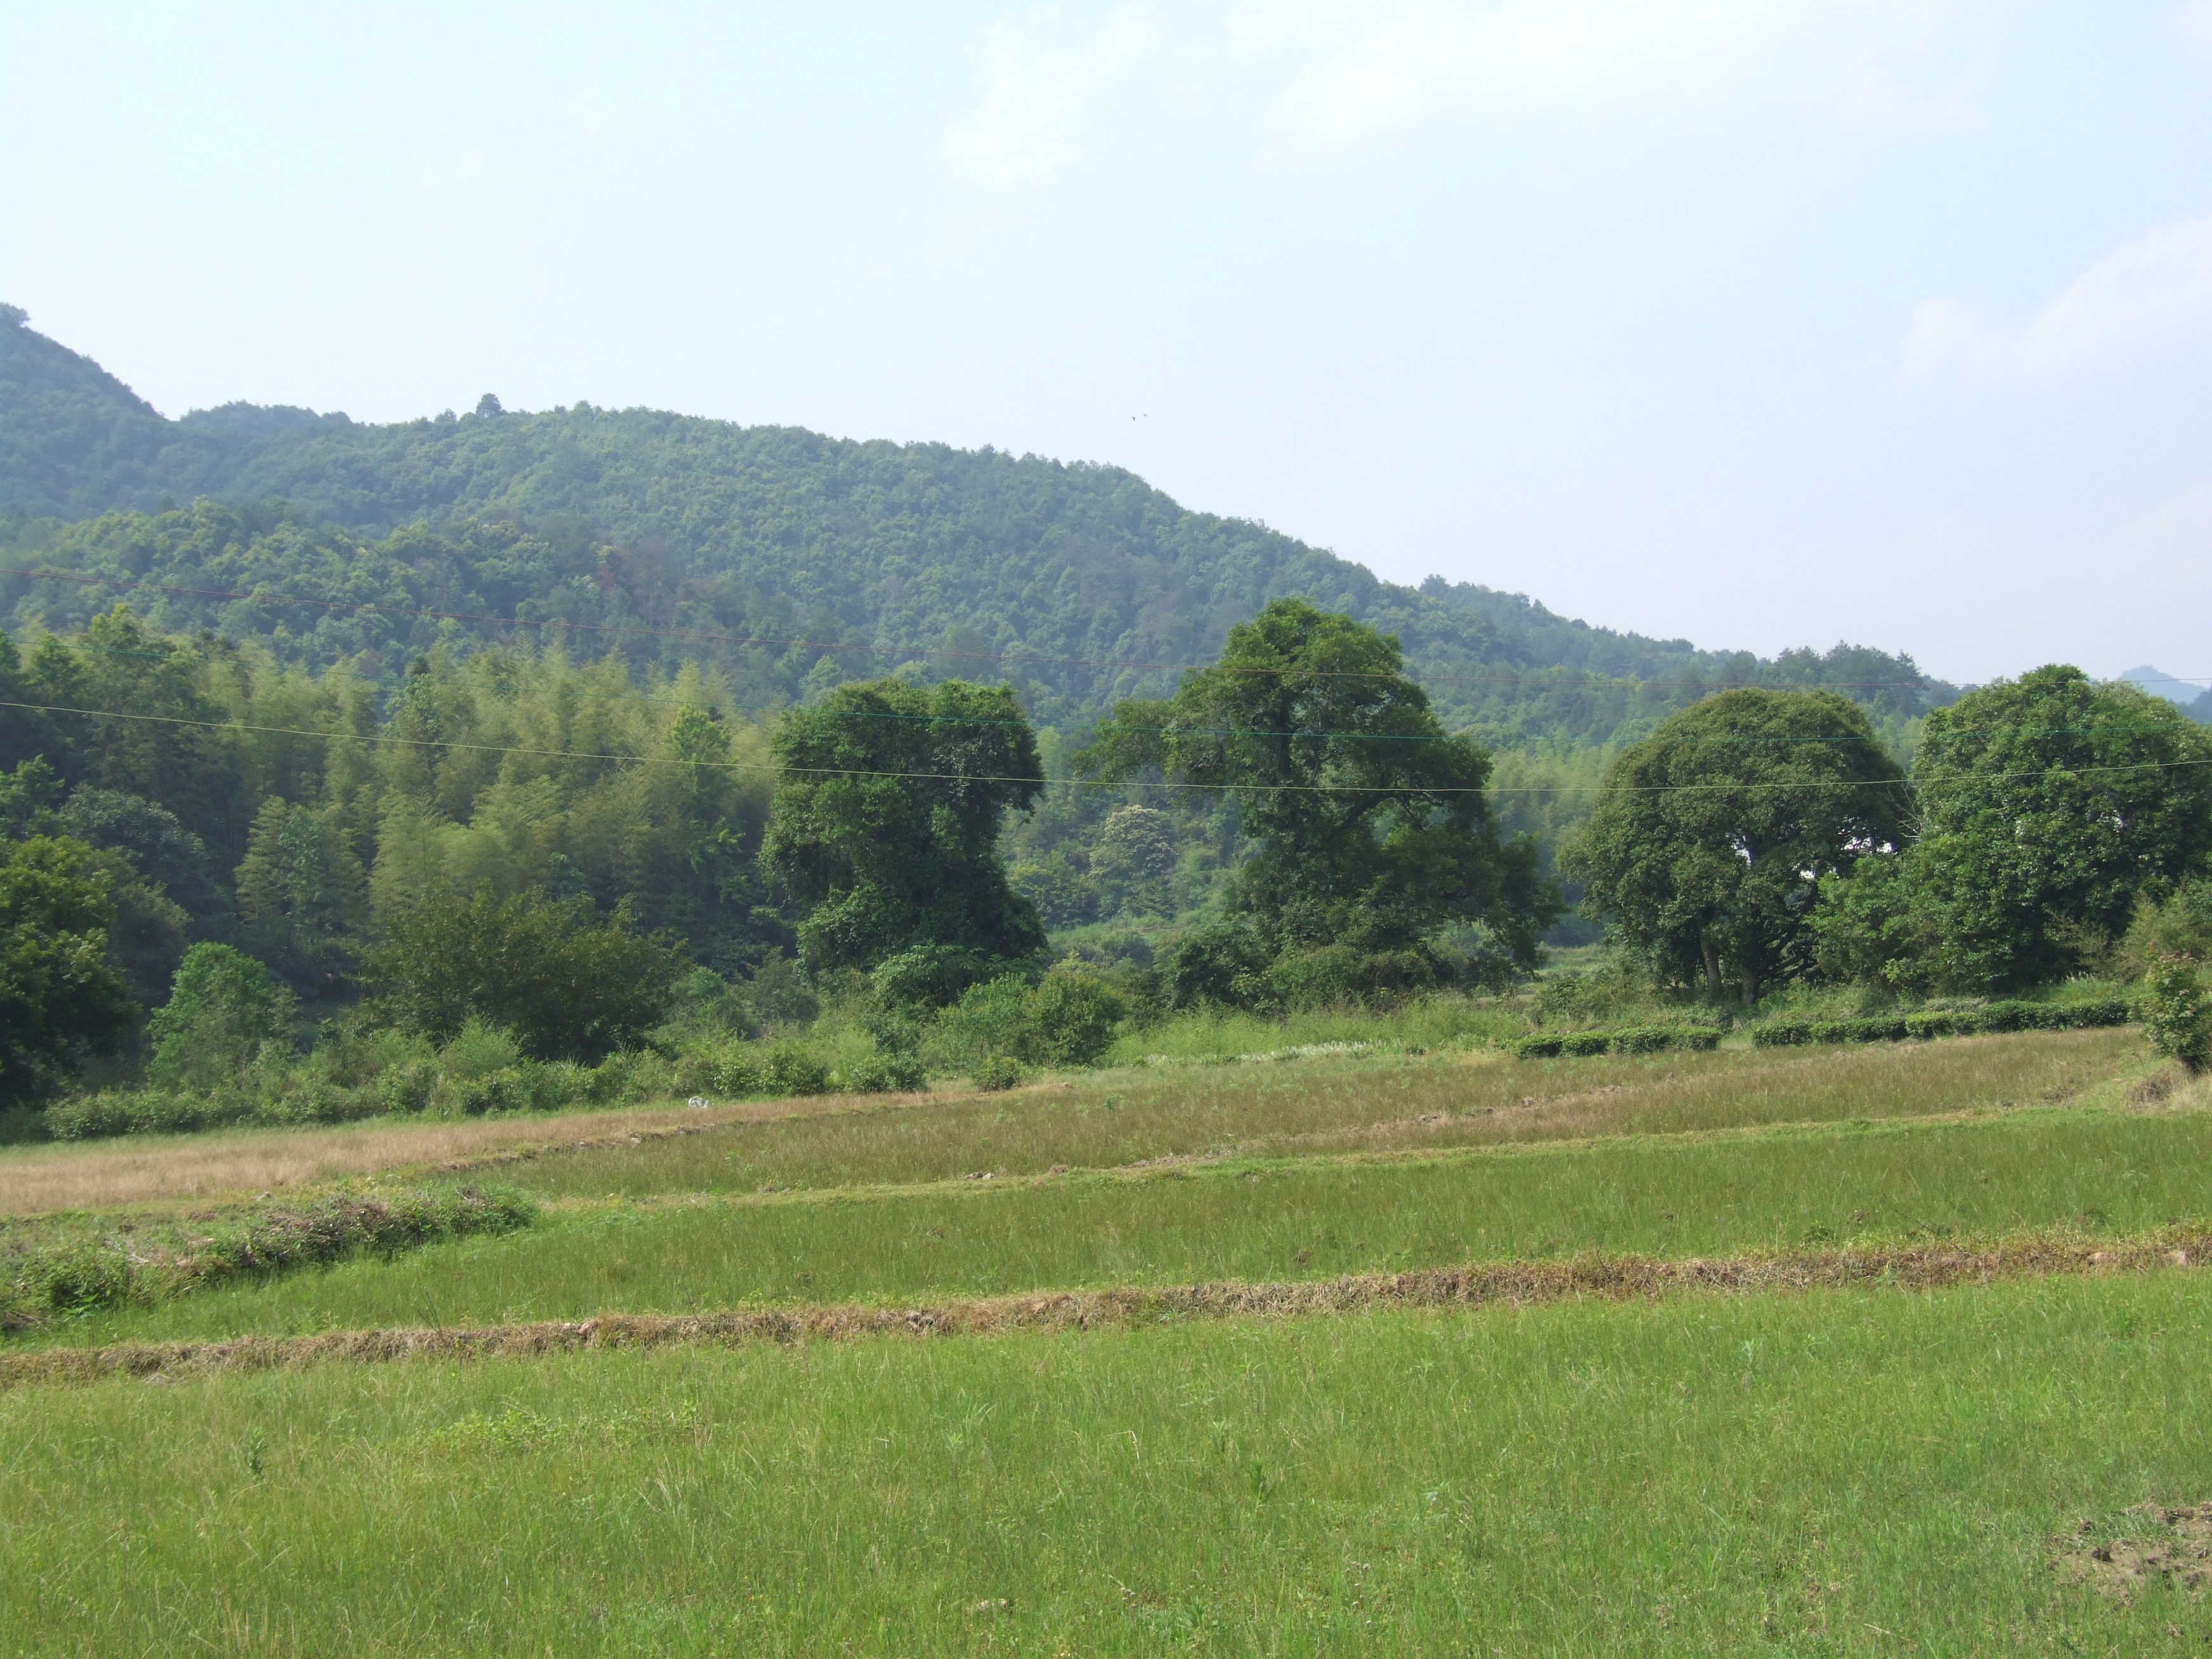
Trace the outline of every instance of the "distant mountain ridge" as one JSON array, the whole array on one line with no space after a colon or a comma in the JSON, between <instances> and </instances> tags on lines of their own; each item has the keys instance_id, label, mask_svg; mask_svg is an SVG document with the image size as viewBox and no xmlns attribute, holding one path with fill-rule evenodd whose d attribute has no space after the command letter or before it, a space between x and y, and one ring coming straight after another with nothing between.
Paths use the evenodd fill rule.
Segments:
<instances>
[{"instance_id":1,"label":"distant mountain ridge","mask_svg":"<svg viewBox=\"0 0 2212 1659\"><path fill-rule=\"evenodd\" d=\"M1042 719L1080 723L1123 696L1164 690L1178 665L1209 659L1228 627L1279 594L1299 593L1398 635L1446 717L1495 741L1619 738L1722 684L1832 684L1898 720L1954 694L1905 658L1854 646L1766 659L1589 627L1520 596L1433 577L1415 590L1256 523L1190 511L1124 469L935 445L853 441L635 409L505 412L488 396L474 412L379 426L304 410L234 404L168 421L97 363L34 331L14 307L0 308L0 533L10 564L101 577L101 584L0 578L0 622L70 628L120 597L166 625L252 634L307 662L410 650L457 632L497 639L511 628L411 615L428 610L572 624L561 636L583 653L618 646L641 667L690 654L720 663L748 694L772 702L903 660L1015 678ZM250 592L298 604L246 603L221 595Z\"/></svg>"}]
</instances>

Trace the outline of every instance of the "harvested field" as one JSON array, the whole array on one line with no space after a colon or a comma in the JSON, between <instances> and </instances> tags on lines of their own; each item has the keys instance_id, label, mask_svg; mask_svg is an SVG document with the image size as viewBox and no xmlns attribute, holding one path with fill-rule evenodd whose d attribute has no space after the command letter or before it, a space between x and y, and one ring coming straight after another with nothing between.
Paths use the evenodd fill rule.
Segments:
<instances>
[{"instance_id":1,"label":"harvested field","mask_svg":"<svg viewBox=\"0 0 2212 1659\"><path fill-rule=\"evenodd\" d=\"M926 1110L819 1115L732 1127L711 1135L645 1146L554 1152L504 1175L545 1197L812 1188L956 1179L975 1171L1040 1175L1057 1166L1110 1170L1164 1157L1271 1156L1471 1146L1997 1110L2078 1099L2142 1054L2141 1037L2125 1031L2090 1030L1820 1051L1741 1051L1521 1063L1494 1054L1328 1057L1274 1066L1208 1066L1106 1073L1012 1092L933 1101Z\"/></svg>"},{"instance_id":2,"label":"harvested field","mask_svg":"<svg viewBox=\"0 0 2212 1659\"><path fill-rule=\"evenodd\" d=\"M888 1109L881 1096L746 1102L696 1110L680 1105L544 1115L520 1115L441 1121L398 1117L346 1125L221 1130L187 1134L134 1136L103 1141L49 1143L0 1149L0 1215L32 1215L63 1210L105 1209L166 1201L201 1202L397 1170L453 1170L489 1166L556 1147L629 1147L633 1139L692 1134L705 1127Z\"/></svg>"},{"instance_id":3,"label":"harvested field","mask_svg":"<svg viewBox=\"0 0 2212 1659\"><path fill-rule=\"evenodd\" d=\"M1518 1305L1585 1297L1646 1298L1688 1291L1739 1294L1858 1287L1918 1290L2063 1273L2138 1272L2201 1264L2212 1243L2212 1230L2193 1228L2117 1241L2051 1233L1985 1243L1820 1251L1674 1261L1594 1255L1557 1262L1503 1261L1414 1273L1360 1275L1316 1282L1196 1285L966 1300L902 1309L827 1306L673 1317L609 1314L579 1322L540 1322L471 1328L333 1331L313 1335L55 1348L0 1356L0 1386L86 1382L116 1375L143 1376L211 1370L262 1370L323 1363L533 1357L586 1350L842 1340L879 1335L973 1336L1019 1330L1089 1329L1203 1319L1336 1316L1381 1308Z\"/></svg>"}]
</instances>

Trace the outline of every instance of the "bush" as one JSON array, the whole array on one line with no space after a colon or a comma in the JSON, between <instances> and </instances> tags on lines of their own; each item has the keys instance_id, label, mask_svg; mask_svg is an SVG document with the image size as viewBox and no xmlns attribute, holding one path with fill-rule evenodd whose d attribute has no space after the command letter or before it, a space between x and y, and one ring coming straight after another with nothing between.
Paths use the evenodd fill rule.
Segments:
<instances>
[{"instance_id":1,"label":"bush","mask_svg":"<svg viewBox=\"0 0 2212 1659\"><path fill-rule=\"evenodd\" d=\"M1776 1019L1753 1024L1751 1032L1753 1046L1760 1048L1804 1045L1814 1041L1813 1022L1802 1019Z\"/></svg>"},{"instance_id":2,"label":"bush","mask_svg":"<svg viewBox=\"0 0 2212 1659\"><path fill-rule=\"evenodd\" d=\"M438 1054L440 1069L448 1077L463 1080L472 1080L517 1067L523 1060L522 1048L510 1031L471 1017Z\"/></svg>"},{"instance_id":3,"label":"bush","mask_svg":"<svg viewBox=\"0 0 2212 1659\"><path fill-rule=\"evenodd\" d=\"M1561 1054L1569 1057L1585 1057L1605 1054L1610 1048L1612 1039L1610 1034L1600 1031L1563 1034L1559 1040Z\"/></svg>"},{"instance_id":4,"label":"bush","mask_svg":"<svg viewBox=\"0 0 2212 1659\"><path fill-rule=\"evenodd\" d=\"M1018 1062L1002 1053L985 1055L975 1068L973 1080L977 1089L987 1091L1002 1091L1017 1086L1024 1080L1024 1073Z\"/></svg>"},{"instance_id":5,"label":"bush","mask_svg":"<svg viewBox=\"0 0 2212 1659\"><path fill-rule=\"evenodd\" d=\"M416 1060L386 1068L377 1078L377 1095L386 1113L417 1114L429 1108L439 1078L435 1064L429 1061Z\"/></svg>"},{"instance_id":6,"label":"bush","mask_svg":"<svg viewBox=\"0 0 2212 1659\"><path fill-rule=\"evenodd\" d=\"M763 1083L769 1092L783 1096L817 1096L830 1092L833 1084L830 1067L817 1055L795 1044L787 1042L775 1044L765 1054L763 1067Z\"/></svg>"},{"instance_id":7,"label":"bush","mask_svg":"<svg viewBox=\"0 0 2212 1659\"><path fill-rule=\"evenodd\" d=\"M927 1080L919 1057L908 1051L886 1050L854 1063L842 1075L844 1088L856 1093L904 1092L923 1089Z\"/></svg>"},{"instance_id":8,"label":"bush","mask_svg":"<svg viewBox=\"0 0 2212 1659\"><path fill-rule=\"evenodd\" d=\"M870 988L878 1001L891 1007L944 1008L958 1001L974 988L1012 975L1025 978L1020 965L979 950L940 945L918 945L883 959L869 974Z\"/></svg>"},{"instance_id":9,"label":"bush","mask_svg":"<svg viewBox=\"0 0 2212 1659\"><path fill-rule=\"evenodd\" d=\"M2167 957L2155 960L2145 978L2141 996L2142 1016L2152 1046L2159 1053L2182 1064L2193 1075L2212 1066L2212 1008L2196 965L2185 958Z\"/></svg>"},{"instance_id":10,"label":"bush","mask_svg":"<svg viewBox=\"0 0 2212 1659\"><path fill-rule=\"evenodd\" d=\"M1086 972L1060 967L1047 974L1027 997L1024 1022L1026 1028L1023 1057L1040 1065L1067 1066L1093 1065L1112 1044L1117 1026L1128 1015L1128 1004L1121 994L1102 979Z\"/></svg>"},{"instance_id":11,"label":"bush","mask_svg":"<svg viewBox=\"0 0 2212 1659\"><path fill-rule=\"evenodd\" d=\"M602 919L586 897L556 902L535 889L499 902L487 883L467 905L431 904L399 925L388 945L371 954L367 975L384 1012L404 1028L449 1042L472 1019L507 1029L532 1058L592 1060L641 1041L668 1012L681 960L663 941L634 933L626 908Z\"/></svg>"},{"instance_id":12,"label":"bush","mask_svg":"<svg viewBox=\"0 0 2212 1659\"><path fill-rule=\"evenodd\" d=\"M1622 1030L1613 1034L1613 1051L1625 1054L1640 1054L1663 1051L1675 1046L1675 1030L1666 1027L1638 1027Z\"/></svg>"},{"instance_id":13,"label":"bush","mask_svg":"<svg viewBox=\"0 0 2212 1659\"><path fill-rule=\"evenodd\" d=\"M955 1065L972 1066L985 1056L997 1054L1020 1064L1040 1066L1082 1066L1095 1063L1110 1046L1117 1026L1128 1012L1127 999L1104 980L1086 970L1065 964L1053 969L1034 985L1011 974L974 987L939 1018L936 1041Z\"/></svg>"},{"instance_id":14,"label":"bush","mask_svg":"<svg viewBox=\"0 0 2212 1659\"><path fill-rule=\"evenodd\" d=\"M205 941L191 947L176 972L169 1001L149 1019L146 1034L153 1051L147 1076L159 1088L207 1092L234 1085L267 1047L281 1048L289 1040L296 1006L290 992L279 986L263 963L227 945Z\"/></svg>"},{"instance_id":15,"label":"bush","mask_svg":"<svg viewBox=\"0 0 2212 1659\"><path fill-rule=\"evenodd\" d=\"M1930 1010L1907 1015L1905 1023L1908 1037L1917 1040L1924 1040L1969 1031L1972 1029L1970 1019L1962 1024L1962 1016L1956 1011Z\"/></svg>"},{"instance_id":16,"label":"bush","mask_svg":"<svg viewBox=\"0 0 2212 1659\"><path fill-rule=\"evenodd\" d=\"M1711 1051L1717 1048L1723 1034L1721 1030L1712 1027L1686 1027L1675 1029L1674 1047L1689 1051Z\"/></svg>"},{"instance_id":17,"label":"bush","mask_svg":"<svg viewBox=\"0 0 2212 1659\"><path fill-rule=\"evenodd\" d=\"M1515 1052L1517 1059L1530 1060L1558 1057L1561 1052L1562 1037L1553 1033L1536 1033L1521 1038L1516 1044Z\"/></svg>"},{"instance_id":18,"label":"bush","mask_svg":"<svg viewBox=\"0 0 2212 1659\"><path fill-rule=\"evenodd\" d=\"M1180 1010L1211 1005L1242 1008L1264 1005L1269 997L1265 978L1272 959L1267 945L1252 928L1235 924L1218 924L1189 933L1169 948L1163 966L1163 979L1170 1006Z\"/></svg>"}]
</instances>

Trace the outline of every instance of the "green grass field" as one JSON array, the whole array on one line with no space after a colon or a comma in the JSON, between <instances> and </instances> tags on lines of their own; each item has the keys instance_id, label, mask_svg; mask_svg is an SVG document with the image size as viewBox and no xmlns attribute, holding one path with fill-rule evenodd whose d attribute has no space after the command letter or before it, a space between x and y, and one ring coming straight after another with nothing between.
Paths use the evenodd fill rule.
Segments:
<instances>
[{"instance_id":1,"label":"green grass field","mask_svg":"<svg viewBox=\"0 0 2212 1659\"><path fill-rule=\"evenodd\" d=\"M2171 1267L1948 1287L1747 1293L1127 1324L1096 1329L236 1370L0 1389L0 1653L1920 1653L2199 1651L2212 1637L2212 1601L2154 1575L2123 1601L2088 1551L2118 1537L2171 1540L2160 1511L2212 1499L2211 1276ZM2212 1119L2205 1086L2155 1073L2137 1033L2087 1030L1861 1048L1516 1063L1458 1051L1124 1067L1015 1091L820 1112L489 1165L544 1206L535 1226L63 1319L0 1341L0 1355L91 1344L842 1303L890 1306L999 1292L1310 1279L1362 1272L1629 1252L1659 1259L2054 1234L2116 1241L2212 1221ZM188 1225L202 1193L56 1226ZM392 1182L473 1176L394 1166Z\"/></svg>"}]
</instances>

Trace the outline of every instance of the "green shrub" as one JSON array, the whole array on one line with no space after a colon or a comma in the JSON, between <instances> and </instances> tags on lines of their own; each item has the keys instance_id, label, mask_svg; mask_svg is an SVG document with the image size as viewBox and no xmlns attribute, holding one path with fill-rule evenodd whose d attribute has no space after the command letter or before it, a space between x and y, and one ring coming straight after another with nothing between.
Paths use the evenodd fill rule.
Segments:
<instances>
[{"instance_id":1,"label":"green shrub","mask_svg":"<svg viewBox=\"0 0 2212 1659\"><path fill-rule=\"evenodd\" d=\"M2179 957L2156 958L2145 977L2140 999L2142 1021L2154 1049L2181 1064L2193 1074L2212 1066L2212 1007L2195 963Z\"/></svg>"},{"instance_id":2,"label":"green shrub","mask_svg":"<svg viewBox=\"0 0 2212 1659\"><path fill-rule=\"evenodd\" d=\"M987 1091L1001 1091L1018 1086L1024 1079L1024 1073L1019 1063L1010 1056L1001 1054L985 1054L974 1069L973 1080L977 1089Z\"/></svg>"},{"instance_id":3,"label":"green shrub","mask_svg":"<svg viewBox=\"0 0 2212 1659\"><path fill-rule=\"evenodd\" d=\"M1680 1049L1692 1051L1709 1051L1717 1048L1723 1034L1717 1027L1683 1027L1674 1030L1674 1046Z\"/></svg>"},{"instance_id":4,"label":"green shrub","mask_svg":"<svg viewBox=\"0 0 2212 1659\"><path fill-rule=\"evenodd\" d=\"M770 1047L763 1060L763 1079L768 1091L780 1096L817 1096L830 1092L833 1085L829 1065L811 1051L794 1043L781 1042Z\"/></svg>"},{"instance_id":5,"label":"green shrub","mask_svg":"<svg viewBox=\"0 0 2212 1659\"><path fill-rule=\"evenodd\" d=\"M177 970L170 999L148 1022L147 1037L152 1051L147 1077L159 1088L208 1092L235 1084L267 1047L281 1048L288 1042L296 1006L291 993L278 985L263 963L228 945L204 941L191 947Z\"/></svg>"},{"instance_id":6,"label":"green shrub","mask_svg":"<svg viewBox=\"0 0 2212 1659\"><path fill-rule=\"evenodd\" d=\"M1610 1034L1600 1031L1564 1033L1559 1039L1561 1055L1571 1057L1585 1057L1606 1054L1611 1046L1612 1037Z\"/></svg>"},{"instance_id":7,"label":"green shrub","mask_svg":"<svg viewBox=\"0 0 2212 1659\"><path fill-rule=\"evenodd\" d=\"M855 1093L906 1092L923 1088L927 1080L920 1058L908 1050L886 1050L854 1063L841 1075L844 1089Z\"/></svg>"},{"instance_id":8,"label":"green shrub","mask_svg":"<svg viewBox=\"0 0 2212 1659\"><path fill-rule=\"evenodd\" d=\"M1777 1019L1760 1022L1753 1025L1751 1033L1753 1044L1758 1048L1798 1046L1815 1041L1814 1022L1802 1019Z\"/></svg>"},{"instance_id":9,"label":"green shrub","mask_svg":"<svg viewBox=\"0 0 2212 1659\"><path fill-rule=\"evenodd\" d=\"M757 1050L748 1048L732 1048L714 1054L707 1079L716 1094L729 1097L740 1097L765 1092L769 1085Z\"/></svg>"},{"instance_id":10,"label":"green shrub","mask_svg":"<svg viewBox=\"0 0 2212 1659\"><path fill-rule=\"evenodd\" d=\"M1911 1039L1923 1040L1957 1034L1972 1029L1971 1023L1964 1023L1959 1012L1948 1010L1930 1010L1905 1016L1906 1034Z\"/></svg>"},{"instance_id":11,"label":"green shrub","mask_svg":"<svg viewBox=\"0 0 2212 1659\"><path fill-rule=\"evenodd\" d=\"M1112 1044L1116 1028L1128 1014L1128 1003L1120 992L1094 974L1062 966L1046 974L1026 998L1024 1057L1041 1065L1069 1066L1093 1065Z\"/></svg>"},{"instance_id":12,"label":"green shrub","mask_svg":"<svg viewBox=\"0 0 2212 1659\"><path fill-rule=\"evenodd\" d=\"M465 1115L480 1115L520 1110L528 1103L528 1095L518 1070L509 1066L476 1076L448 1076L442 1091L444 1101L451 1109Z\"/></svg>"},{"instance_id":13,"label":"green shrub","mask_svg":"<svg viewBox=\"0 0 2212 1659\"><path fill-rule=\"evenodd\" d=\"M1116 1028L1129 1012L1127 998L1103 978L1080 967L1062 964L1032 985L1021 976L1007 975L973 987L939 1018L934 1044L953 1065L971 1067L985 1056L997 1054L1030 1066L1079 1066L1095 1063L1112 1043Z\"/></svg>"},{"instance_id":14,"label":"green shrub","mask_svg":"<svg viewBox=\"0 0 2212 1659\"><path fill-rule=\"evenodd\" d=\"M1561 1038L1557 1033L1536 1033L1519 1038L1514 1048L1517 1059L1530 1060L1558 1057L1561 1052Z\"/></svg>"},{"instance_id":15,"label":"green shrub","mask_svg":"<svg viewBox=\"0 0 2212 1659\"><path fill-rule=\"evenodd\" d=\"M1667 1027L1638 1027L1613 1033L1613 1046L1614 1051L1625 1054L1641 1054L1663 1051L1674 1046L1675 1033Z\"/></svg>"},{"instance_id":16,"label":"green shrub","mask_svg":"<svg viewBox=\"0 0 2212 1659\"><path fill-rule=\"evenodd\" d=\"M419 1114L429 1108L439 1078L434 1061L414 1060L385 1069L380 1073L376 1084L378 1097L386 1112L394 1114Z\"/></svg>"},{"instance_id":17,"label":"green shrub","mask_svg":"<svg viewBox=\"0 0 2212 1659\"><path fill-rule=\"evenodd\" d=\"M438 1054L439 1068L449 1078L469 1082L500 1072L511 1070L522 1062L522 1048L512 1032L471 1016Z\"/></svg>"},{"instance_id":18,"label":"green shrub","mask_svg":"<svg viewBox=\"0 0 2212 1659\"><path fill-rule=\"evenodd\" d=\"M397 926L389 944L369 954L367 975L385 1015L404 1028L450 1042L473 1019L509 1030L531 1058L592 1060L637 1042L668 1014L681 964L677 953L662 939L635 933L627 902L603 917L586 897L556 902L537 889L499 902L487 882L467 904L429 904Z\"/></svg>"},{"instance_id":19,"label":"green shrub","mask_svg":"<svg viewBox=\"0 0 2212 1659\"><path fill-rule=\"evenodd\" d=\"M1902 1041L1908 1036L1905 1017L1899 1015L1864 1017L1847 1023L1850 1029L1844 1040L1861 1042Z\"/></svg>"}]
</instances>

